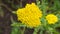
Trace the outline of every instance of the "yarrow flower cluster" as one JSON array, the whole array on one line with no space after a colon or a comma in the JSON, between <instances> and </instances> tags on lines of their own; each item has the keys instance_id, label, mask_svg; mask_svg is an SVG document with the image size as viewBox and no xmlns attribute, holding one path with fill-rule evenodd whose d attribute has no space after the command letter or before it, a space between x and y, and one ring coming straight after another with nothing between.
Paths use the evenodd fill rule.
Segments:
<instances>
[{"instance_id":1,"label":"yarrow flower cluster","mask_svg":"<svg viewBox=\"0 0 60 34\"><path fill-rule=\"evenodd\" d=\"M50 14L46 16L46 20L48 21L48 24L54 24L58 21L58 17L53 14Z\"/></svg>"},{"instance_id":2,"label":"yarrow flower cluster","mask_svg":"<svg viewBox=\"0 0 60 34\"><path fill-rule=\"evenodd\" d=\"M37 26L41 25L40 19L42 16L42 11L37 7L35 3L31 3L33 4L26 4L25 8L19 9L18 9L16 13L17 13L18 20L20 21L28 27L39 27Z\"/></svg>"}]
</instances>

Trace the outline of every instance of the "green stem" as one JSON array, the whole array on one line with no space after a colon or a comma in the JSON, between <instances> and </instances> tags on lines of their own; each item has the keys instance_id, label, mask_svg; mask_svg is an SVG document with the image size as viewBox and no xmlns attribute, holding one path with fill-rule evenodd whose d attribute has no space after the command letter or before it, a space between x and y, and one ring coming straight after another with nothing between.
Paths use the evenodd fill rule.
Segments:
<instances>
[{"instance_id":1,"label":"green stem","mask_svg":"<svg viewBox=\"0 0 60 34\"><path fill-rule=\"evenodd\" d=\"M35 29L33 33L33 34L37 34L37 29Z\"/></svg>"},{"instance_id":2,"label":"green stem","mask_svg":"<svg viewBox=\"0 0 60 34\"><path fill-rule=\"evenodd\" d=\"M38 32L40 28L36 27L38 28L35 28L33 34L37 34L37 32Z\"/></svg>"},{"instance_id":3,"label":"green stem","mask_svg":"<svg viewBox=\"0 0 60 34\"><path fill-rule=\"evenodd\" d=\"M17 27L13 27L11 34L18 34L19 30L19 28Z\"/></svg>"},{"instance_id":4,"label":"green stem","mask_svg":"<svg viewBox=\"0 0 60 34\"><path fill-rule=\"evenodd\" d=\"M21 34L24 34L25 30L25 26L22 31L21 29Z\"/></svg>"},{"instance_id":5,"label":"green stem","mask_svg":"<svg viewBox=\"0 0 60 34\"><path fill-rule=\"evenodd\" d=\"M43 30L42 29L39 33L39 34L43 34Z\"/></svg>"},{"instance_id":6,"label":"green stem","mask_svg":"<svg viewBox=\"0 0 60 34\"><path fill-rule=\"evenodd\" d=\"M50 34L53 34L53 32L50 32Z\"/></svg>"}]
</instances>

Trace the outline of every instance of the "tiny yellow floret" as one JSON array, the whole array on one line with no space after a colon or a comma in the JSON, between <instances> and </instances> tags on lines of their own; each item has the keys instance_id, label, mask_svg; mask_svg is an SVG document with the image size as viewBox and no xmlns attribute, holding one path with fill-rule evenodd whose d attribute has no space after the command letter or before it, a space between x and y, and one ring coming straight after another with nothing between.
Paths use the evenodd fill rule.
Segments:
<instances>
[{"instance_id":1,"label":"tiny yellow floret","mask_svg":"<svg viewBox=\"0 0 60 34\"><path fill-rule=\"evenodd\" d=\"M46 17L46 19L48 22L48 24L54 24L58 22L58 17L56 15L52 14L48 14Z\"/></svg>"}]
</instances>

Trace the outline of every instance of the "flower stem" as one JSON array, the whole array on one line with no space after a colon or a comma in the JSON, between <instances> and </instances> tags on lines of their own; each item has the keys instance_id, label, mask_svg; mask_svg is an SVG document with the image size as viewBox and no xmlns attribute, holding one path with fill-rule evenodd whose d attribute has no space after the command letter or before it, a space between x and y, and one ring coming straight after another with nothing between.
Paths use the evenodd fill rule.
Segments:
<instances>
[{"instance_id":1,"label":"flower stem","mask_svg":"<svg viewBox=\"0 0 60 34\"><path fill-rule=\"evenodd\" d=\"M37 29L35 29L33 33L33 34L37 34Z\"/></svg>"},{"instance_id":2,"label":"flower stem","mask_svg":"<svg viewBox=\"0 0 60 34\"><path fill-rule=\"evenodd\" d=\"M39 34L43 34L43 30L42 29L39 33Z\"/></svg>"},{"instance_id":3,"label":"flower stem","mask_svg":"<svg viewBox=\"0 0 60 34\"><path fill-rule=\"evenodd\" d=\"M33 34L37 34L37 32L38 32L40 28L38 26L36 29L35 27Z\"/></svg>"},{"instance_id":4,"label":"flower stem","mask_svg":"<svg viewBox=\"0 0 60 34\"><path fill-rule=\"evenodd\" d=\"M22 31L21 29L21 34L24 34L25 30L25 26Z\"/></svg>"}]
</instances>

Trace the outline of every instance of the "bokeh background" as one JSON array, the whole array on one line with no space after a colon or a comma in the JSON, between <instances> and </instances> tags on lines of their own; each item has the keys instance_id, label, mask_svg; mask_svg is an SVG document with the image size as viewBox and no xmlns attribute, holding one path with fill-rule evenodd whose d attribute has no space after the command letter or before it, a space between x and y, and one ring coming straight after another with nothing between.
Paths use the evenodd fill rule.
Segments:
<instances>
[{"instance_id":1,"label":"bokeh background","mask_svg":"<svg viewBox=\"0 0 60 34\"><path fill-rule=\"evenodd\" d=\"M36 3L36 0L0 0L0 34L11 34L12 29L11 31L12 28L11 23L12 25L11 19L11 15L15 21L17 21L17 17L16 14L13 14L12 11L16 11L19 7L20 8L26 7L24 6L28 3L32 3L32 2ZM50 13L58 14L56 13L60 14L60 0L46 0L48 4L47 9L48 7L47 12L47 13L52 12ZM35 29L26 28L25 34L32 34L34 30ZM60 32L60 27L58 27L55 29L59 31L57 32ZM41 4L42 2L41 1L43 0L40 0ZM44 33L44 32L43 31L43 33Z\"/></svg>"}]
</instances>

